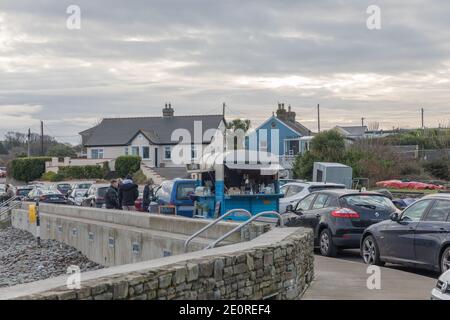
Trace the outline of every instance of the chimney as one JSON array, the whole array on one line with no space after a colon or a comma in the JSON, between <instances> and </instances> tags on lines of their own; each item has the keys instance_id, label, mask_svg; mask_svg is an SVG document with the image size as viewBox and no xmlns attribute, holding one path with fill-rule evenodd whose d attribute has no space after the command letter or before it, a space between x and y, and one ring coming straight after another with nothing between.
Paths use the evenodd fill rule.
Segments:
<instances>
[{"instance_id":1,"label":"chimney","mask_svg":"<svg viewBox=\"0 0 450 320\"><path fill-rule=\"evenodd\" d=\"M286 120L291 122L295 122L296 113L291 110L291 106L289 104L288 109L288 110L286 114Z\"/></svg>"},{"instance_id":2,"label":"chimney","mask_svg":"<svg viewBox=\"0 0 450 320\"><path fill-rule=\"evenodd\" d=\"M277 108L276 115L278 119L279 117L279 119L284 121L285 119L286 121L286 111L284 107L284 103L279 103L278 106L278 110Z\"/></svg>"},{"instance_id":3,"label":"chimney","mask_svg":"<svg viewBox=\"0 0 450 320\"><path fill-rule=\"evenodd\" d=\"M165 107L162 111L163 111L163 117L170 117L174 116L174 110L171 106L171 103L167 104L166 102Z\"/></svg>"}]
</instances>

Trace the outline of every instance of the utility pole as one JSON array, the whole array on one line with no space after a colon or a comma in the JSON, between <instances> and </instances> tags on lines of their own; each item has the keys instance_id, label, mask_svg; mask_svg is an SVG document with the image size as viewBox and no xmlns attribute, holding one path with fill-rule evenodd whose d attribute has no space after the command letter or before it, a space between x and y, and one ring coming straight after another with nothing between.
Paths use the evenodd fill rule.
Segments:
<instances>
[{"instance_id":1,"label":"utility pole","mask_svg":"<svg viewBox=\"0 0 450 320\"><path fill-rule=\"evenodd\" d=\"M361 126L364 127L364 122L365 118L363 116L361 119Z\"/></svg>"},{"instance_id":2,"label":"utility pole","mask_svg":"<svg viewBox=\"0 0 450 320\"><path fill-rule=\"evenodd\" d=\"M425 128L424 123L424 108L421 108L421 127L424 131Z\"/></svg>"},{"instance_id":3,"label":"utility pole","mask_svg":"<svg viewBox=\"0 0 450 320\"><path fill-rule=\"evenodd\" d=\"M223 102L223 118L225 118L225 110L226 106L225 102Z\"/></svg>"},{"instance_id":4,"label":"utility pole","mask_svg":"<svg viewBox=\"0 0 450 320\"><path fill-rule=\"evenodd\" d=\"M28 143L27 148L27 156L29 157L31 156L30 149L31 132L30 128L29 127L28 131L27 140Z\"/></svg>"},{"instance_id":5,"label":"utility pole","mask_svg":"<svg viewBox=\"0 0 450 320\"><path fill-rule=\"evenodd\" d=\"M41 156L44 156L44 129L43 122L41 119Z\"/></svg>"},{"instance_id":6,"label":"utility pole","mask_svg":"<svg viewBox=\"0 0 450 320\"><path fill-rule=\"evenodd\" d=\"M318 132L322 131L321 130L320 125L320 106L318 103L317 108L317 114L318 128Z\"/></svg>"}]
</instances>

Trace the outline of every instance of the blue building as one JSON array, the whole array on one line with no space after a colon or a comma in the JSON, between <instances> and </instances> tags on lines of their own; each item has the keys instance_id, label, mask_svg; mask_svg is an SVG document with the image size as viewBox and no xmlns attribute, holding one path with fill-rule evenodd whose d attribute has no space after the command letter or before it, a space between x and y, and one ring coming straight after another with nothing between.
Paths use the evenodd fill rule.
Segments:
<instances>
[{"instance_id":1,"label":"blue building","mask_svg":"<svg viewBox=\"0 0 450 320\"><path fill-rule=\"evenodd\" d=\"M296 113L292 110L290 105L286 110L284 103L278 103L277 111L246 137L246 147L250 150L265 151L270 152L280 157L280 164L287 170L286 174L286 178L291 176L292 164L295 156L309 150L309 145L314 133L296 120Z\"/></svg>"}]
</instances>

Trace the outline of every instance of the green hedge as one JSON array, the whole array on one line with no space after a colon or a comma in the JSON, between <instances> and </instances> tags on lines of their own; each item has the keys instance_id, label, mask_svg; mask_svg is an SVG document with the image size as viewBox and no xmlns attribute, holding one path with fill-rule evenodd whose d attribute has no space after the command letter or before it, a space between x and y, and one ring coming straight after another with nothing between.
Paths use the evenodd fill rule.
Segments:
<instances>
[{"instance_id":1,"label":"green hedge","mask_svg":"<svg viewBox=\"0 0 450 320\"><path fill-rule=\"evenodd\" d=\"M31 157L29 158L18 158L11 161L9 175L16 180L25 182L29 182L40 178L45 171L45 161L51 161L51 158L43 157Z\"/></svg>"},{"instance_id":2,"label":"green hedge","mask_svg":"<svg viewBox=\"0 0 450 320\"><path fill-rule=\"evenodd\" d=\"M139 170L140 170L141 157L137 156L121 156L116 159L115 164L115 170L120 177L124 177L129 174L133 174Z\"/></svg>"},{"instance_id":3,"label":"green hedge","mask_svg":"<svg viewBox=\"0 0 450 320\"><path fill-rule=\"evenodd\" d=\"M63 166L58 168L58 174L65 179L102 179L105 173L103 167L99 165L87 165L85 166Z\"/></svg>"}]
</instances>

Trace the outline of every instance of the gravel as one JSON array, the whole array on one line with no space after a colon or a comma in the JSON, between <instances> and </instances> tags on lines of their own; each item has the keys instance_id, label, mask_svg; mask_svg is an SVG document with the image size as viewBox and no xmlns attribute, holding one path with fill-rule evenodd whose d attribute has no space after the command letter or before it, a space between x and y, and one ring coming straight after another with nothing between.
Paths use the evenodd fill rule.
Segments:
<instances>
[{"instance_id":1,"label":"gravel","mask_svg":"<svg viewBox=\"0 0 450 320\"><path fill-rule=\"evenodd\" d=\"M81 272L100 269L104 267L91 261L80 252L74 248L54 240L41 240L41 247L37 247L36 240L33 235L26 231L9 227L4 229L0 229L0 287L12 286L18 284L36 281L62 275L67 273L67 268L72 265L78 266Z\"/></svg>"}]
</instances>

